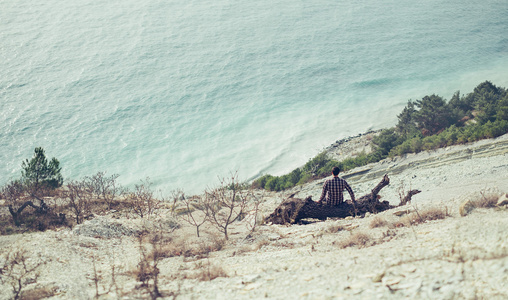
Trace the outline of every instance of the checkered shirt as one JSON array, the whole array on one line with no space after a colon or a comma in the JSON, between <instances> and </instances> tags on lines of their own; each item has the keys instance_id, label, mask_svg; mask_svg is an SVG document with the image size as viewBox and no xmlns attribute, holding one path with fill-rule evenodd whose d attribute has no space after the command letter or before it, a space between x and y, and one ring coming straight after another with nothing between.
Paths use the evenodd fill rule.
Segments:
<instances>
[{"instance_id":1,"label":"checkered shirt","mask_svg":"<svg viewBox=\"0 0 508 300\"><path fill-rule=\"evenodd\" d=\"M355 197L353 192L351 188L347 182L343 179L338 177L334 177L334 178L327 180L324 184L321 196L319 202L323 202L326 196L326 204L331 206L335 206L340 204L344 202L343 196L343 192L345 188L350 195L352 200L355 201Z\"/></svg>"}]
</instances>

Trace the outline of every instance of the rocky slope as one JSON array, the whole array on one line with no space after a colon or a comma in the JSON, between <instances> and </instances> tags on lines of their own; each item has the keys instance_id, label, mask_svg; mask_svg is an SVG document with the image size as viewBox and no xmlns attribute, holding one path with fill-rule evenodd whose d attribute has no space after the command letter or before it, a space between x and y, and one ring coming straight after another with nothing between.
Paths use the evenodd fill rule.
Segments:
<instances>
[{"instance_id":1,"label":"rocky slope","mask_svg":"<svg viewBox=\"0 0 508 300\"><path fill-rule=\"evenodd\" d=\"M24 298L73 299L92 299L98 290L101 299L142 299L150 297L138 280L141 251L138 237L144 229L164 231L169 237L158 244L166 256L159 261L159 288L166 298L193 299L397 299L508 299L508 212L505 206L474 209L461 217L459 207L468 200L478 203L487 198L496 198L508 192L508 134L499 138L386 160L343 174L357 195L367 194L386 172L392 183L381 191L382 199L398 205L400 192L414 188L422 190L409 205L368 217L316 222L306 225L283 226L266 224L259 226L250 235L246 223L249 218L233 223L227 243L211 226L204 227L200 238L196 237L195 228L172 215L169 209L162 209L157 216L142 219L115 213L97 217L71 229L0 237L1 256L21 250L26 252L28 266L44 262L34 273L39 273L38 278L27 276L30 280L23 285ZM319 197L324 179L282 193L256 192L256 196L263 201L260 213L266 216L288 195ZM337 154L365 149L368 144L368 134L334 147L330 152ZM445 218L417 223L415 218L431 210L437 210L449 214ZM10 278L3 276L0 289L0 300L12 297ZM176 223L181 226L169 235Z\"/></svg>"}]
</instances>

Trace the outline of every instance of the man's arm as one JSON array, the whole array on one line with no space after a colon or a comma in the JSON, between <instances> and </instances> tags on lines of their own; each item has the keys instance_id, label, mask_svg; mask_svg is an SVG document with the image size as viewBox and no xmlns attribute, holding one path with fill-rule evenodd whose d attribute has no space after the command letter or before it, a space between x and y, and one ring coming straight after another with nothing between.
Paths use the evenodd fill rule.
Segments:
<instances>
[{"instance_id":1,"label":"man's arm","mask_svg":"<svg viewBox=\"0 0 508 300\"><path fill-rule=\"evenodd\" d=\"M324 200L326 196L328 184L328 181L326 181L323 186L323 188L322 193L318 202L319 203L323 203Z\"/></svg>"},{"instance_id":2,"label":"man's arm","mask_svg":"<svg viewBox=\"0 0 508 300\"><path fill-rule=\"evenodd\" d=\"M352 202L353 202L357 201L355 200L355 196L353 191L352 189L346 181L345 183L345 187L348 192L350 195Z\"/></svg>"}]
</instances>

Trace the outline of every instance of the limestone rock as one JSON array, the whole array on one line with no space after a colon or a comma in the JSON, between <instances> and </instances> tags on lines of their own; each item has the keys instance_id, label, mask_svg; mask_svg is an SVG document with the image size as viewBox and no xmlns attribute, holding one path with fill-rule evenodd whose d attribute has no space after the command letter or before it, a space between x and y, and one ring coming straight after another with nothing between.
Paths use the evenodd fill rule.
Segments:
<instances>
[{"instance_id":1,"label":"limestone rock","mask_svg":"<svg viewBox=\"0 0 508 300\"><path fill-rule=\"evenodd\" d=\"M468 200L467 200L461 204L459 208L459 212L461 216L465 216L471 212L475 207L474 203L472 201Z\"/></svg>"},{"instance_id":2,"label":"limestone rock","mask_svg":"<svg viewBox=\"0 0 508 300\"><path fill-rule=\"evenodd\" d=\"M393 212L393 213L395 216L399 216L399 217L412 212L415 210L411 210L405 209L403 210L401 210Z\"/></svg>"},{"instance_id":3,"label":"limestone rock","mask_svg":"<svg viewBox=\"0 0 508 300\"><path fill-rule=\"evenodd\" d=\"M503 195L499 198L497 202L497 206L501 206L508 205L508 194L505 194Z\"/></svg>"}]
</instances>

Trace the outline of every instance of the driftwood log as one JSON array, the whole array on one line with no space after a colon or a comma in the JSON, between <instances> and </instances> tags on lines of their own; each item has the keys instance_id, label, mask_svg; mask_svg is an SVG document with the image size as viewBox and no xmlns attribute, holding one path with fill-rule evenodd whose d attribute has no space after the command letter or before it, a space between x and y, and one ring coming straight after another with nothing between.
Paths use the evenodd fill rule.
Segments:
<instances>
[{"instance_id":1,"label":"driftwood log","mask_svg":"<svg viewBox=\"0 0 508 300\"><path fill-rule=\"evenodd\" d=\"M51 210L42 199L36 198L41 202L40 206L35 205L32 201L27 201L22 204L19 208L15 209L12 205L8 205L8 209L12 217L14 223L17 227L21 226L22 218L22 212L29 206L35 209L34 214L38 219L42 219L46 225L67 225L66 215L62 213L57 214L52 212Z\"/></svg>"},{"instance_id":2,"label":"driftwood log","mask_svg":"<svg viewBox=\"0 0 508 300\"><path fill-rule=\"evenodd\" d=\"M278 206L271 215L264 220L273 224L292 224L299 223L301 220L310 218L314 219L325 220L328 218L344 218L350 216L361 216L368 212L372 213L376 213L396 207L391 205L386 201L380 202L378 195L382 188L388 185L390 181L386 174L379 184L368 194L357 199L356 203L346 202L338 206L330 206L313 201L310 196L304 199L294 198L290 197ZM421 191L415 190L411 190L405 198L401 200L399 206L406 204L413 196Z\"/></svg>"}]
</instances>

